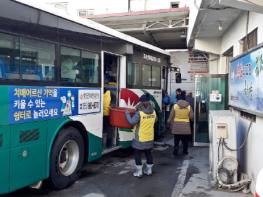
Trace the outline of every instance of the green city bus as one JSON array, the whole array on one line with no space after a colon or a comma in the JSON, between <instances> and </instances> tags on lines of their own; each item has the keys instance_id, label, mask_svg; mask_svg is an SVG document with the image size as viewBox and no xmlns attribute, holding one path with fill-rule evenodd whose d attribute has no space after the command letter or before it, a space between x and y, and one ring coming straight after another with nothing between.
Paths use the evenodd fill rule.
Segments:
<instances>
[{"instance_id":1,"label":"green city bus","mask_svg":"<svg viewBox=\"0 0 263 197\"><path fill-rule=\"evenodd\" d=\"M117 149L129 147L134 133L129 129L121 129L110 126L105 127L105 121L103 121L103 96L104 90L110 90L113 94L115 106L134 108L138 102L141 95L146 92L150 93L151 99L155 106L156 112L161 116L162 88L162 68L169 66L169 54L163 50L111 29L91 21L66 15L36 2L26 3L9 0L2 0L0 4L0 124L0 194L8 193L27 186L38 185L44 180L48 180L55 189L65 188L77 180L79 170L89 162L99 159L102 155ZM156 132L160 133L161 117Z\"/></svg>"}]
</instances>

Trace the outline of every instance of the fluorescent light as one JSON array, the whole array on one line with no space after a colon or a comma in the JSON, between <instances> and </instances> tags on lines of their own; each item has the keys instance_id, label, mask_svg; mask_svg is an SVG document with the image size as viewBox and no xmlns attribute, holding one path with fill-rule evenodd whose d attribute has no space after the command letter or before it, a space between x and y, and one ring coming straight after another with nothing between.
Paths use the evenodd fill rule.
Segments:
<instances>
[{"instance_id":1,"label":"fluorescent light","mask_svg":"<svg viewBox=\"0 0 263 197\"><path fill-rule=\"evenodd\" d=\"M220 21L219 20L218 30L221 31L223 30L222 22Z\"/></svg>"}]
</instances>

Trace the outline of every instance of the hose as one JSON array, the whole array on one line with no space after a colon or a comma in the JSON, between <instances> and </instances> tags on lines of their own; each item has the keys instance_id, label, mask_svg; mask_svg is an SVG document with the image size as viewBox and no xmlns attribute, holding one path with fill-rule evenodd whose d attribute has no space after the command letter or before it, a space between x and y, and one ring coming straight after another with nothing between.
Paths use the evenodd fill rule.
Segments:
<instances>
[{"instance_id":1,"label":"hose","mask_svg":"<svg viewBox=\"0 0 263 197\"><path fill-rule=\"evenodd\" d=\"M218 150L217 154L218 152L218 157L217 161L219 161L220 157L220 147L222 143L222 141L221 143L222 139L220 137L218 146Z\"/></svg>"},{"instance_id":2,"label":"hose","mask_svg":"<svg viewBox=\"0 0 263 197\"><path fill-rule=\"evenodd\" d=\"M252 181L249 179L245 179L232 184L227 184L222 181L220 175L220 169L224 169L223 166L223 164L226 159L231 160L236 164L237 167L238 165L238 161L233 157L225 157L218 163L217 168L216 175L219 186L226 189L229 189L234 192L235 191L239 191L247 187L247 185ZM238 170L236 169L235 169L236 171Z\"/></svg>"},{"instance_id":3,"label":"hose","mask_svg":"<svg viewBox=\"0 0 263 197\"><path fill-rule=\"evenodd\" d=\"M252 121L251 121L247 130L247 133L245 138L241 145L236 149L230 148L225 141L225 139L223 139L223 144L227 150L228 149L230 151L236 151L240 150L244 147L246 143L251 129L252 123Z\"/></svg>"}]
</instances>

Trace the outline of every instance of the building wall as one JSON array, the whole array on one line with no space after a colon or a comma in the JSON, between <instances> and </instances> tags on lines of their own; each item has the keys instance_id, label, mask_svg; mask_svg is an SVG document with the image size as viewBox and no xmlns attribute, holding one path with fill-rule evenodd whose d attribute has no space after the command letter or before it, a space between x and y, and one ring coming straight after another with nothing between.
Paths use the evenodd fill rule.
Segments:
<instances>
[{"instance_id":1,"label":"building wall","mask_svg":"<svg viewBox=\"0 0 263 197\"><path fill-rule=\"evenodd\" d=\"M196 63L190 63L189 60L189 52L187 51L172 51L174 52L170 52L171 56L171 59L172 67L175 67L180 68L182 83L176 83L175 79L176 77L175 76L176 72L172 71L168 73L168 81L167 79L168 87L168 92L171 96L173 101L175 96L175 92L177 88L179 88L186 91L186 93L192 92L194 95L195 89L195 74L198 74L208 70L207 65L208 64Z\"/></svg>"},{"instance_id":2,"label":"building wall","mask_svg":"<svg viewBox=\"0 0 263 197\"><path fill-rule=\"evenodd\" d=\"M195 39L195 47L202 51L211 53L216 54L220 54L221 48L221 39L219 38L198 38L200 39Z\"/></svg>"},{"instance_id":3,"label":"building wall","mask_svg":"<svg viewBox=\"0 0 263 197\"><path fill-rule=\"evenodd\" d=\"M240 15L237 20L233 22L228 29L221 38L214 38L213 41L205 39L195 41L195 49L202 50L208 52L210 52L209 57L209 73L212 74L229 73L226 57L223 57L224 52L233 47L233 56L236 57L242 53L242 47L240 43L240 40L245 37L246 34L252 31L257 27L257 38L258 44L263 43L263 14L256 13L243 11ZM247 173L252 179L251 189L254 194L255 183L257 175L263 167L263 157L261 156L263 153L262 149L263 135L262 129L263 127L263 118L257 116L256 121L251 127L246 146L242 150L238 152L238 157L239 159L241 172ZM233 109L233 112L237 118L237 133L238 145L241 145L247 134L248 126L250 121L242 117L239 110ZM195 23L191 19L191 7L190 12L189 30L192 30L193 29L192 25ZM194 14L195 13L197 8L194 8ZM218 40L220 45L218 48ZM216 52L219 50L219 53ZM191 32L189 31L189 35Z\"/></svg>"},{"instance_id":4,"label":"building wall","mask_svg":"<svg viewBox=\"0 0 263 197\"><path fill-rule=\"evenodd\" d=\"M209 55L209 74L219 74L219 66L218 68L219 62L219 57L218 55L210 54Z\"/></svg>"},{"instance_id":5,"label":"building wall","mask_svg":"<svg viewBox=\"0 0 263 197\"><path fill-rule=\"evenodd\" d=\"M239 152L239 157L241 166L241 170L249 175L253 179L252 186L252 191L254 191L256 177L260 170L263 166L263 157L261 156L263 153L262 149L263 147L262 143L263 141L263 134L262 130L263 126L263 118L259 117L256 117L256 122L253 124L249 134L247 143L244 149ZM221 49L221 53L225 52L228 49L233 46L234 57L241 54L239 40L243 38L246 34L247 12L244 12L232 26L228 30L222 37ZM258 29L258 44L263 43L263 14L260 14L251 12L249 13L248 32L250 32L257 27ZM237 110L233 110L233 112L237 118L237 126L238 144L240 145L243 141L248 131L249 120L245 119L240 116L240 112Z\"/></svg>"},{"instance_id":6,"label":"building wall","mask_svg":"<svg viewBox=\"0 0 263 197\"><path fill-rule=\"evenodd\" d=\"M131 11L137 11L150 10L161 9L165 9L170 8L170 3L173 2L177 2L174 0L164 0L160 1L152 0L131 0Z\"/></svg>"},{"instance_id":7,"label":"building wall","mask_svg":"<svg viewBox=\"0 0 263 197\"><path fill-rule=\"evenodd\" d=\"M77 15L78 13L77 11L80 9L94 9L94 15L101 14L118 13L123 12L127 12L128 10L128 0L114 0L114 3L112 3L112 1L103 0L89 1L77 0L71 1L67 0L69 1L68 8L69 13L73 15Z\"/></svg>"},{"instance_id":8,"label":"building wall","mask_svg":"<svg viewBox=\"0 0 263 197\"><path fill-rule=\"evenodd\" d=\"M263 18L263 14L261 14L250 12L248 18L248 12L243 12L240 16L237 21L235 21L223 36L222 38L221 49L221 53L223 53L231 47L233 46L233 51L234 57L240 54L240 45L239 40L243 38L246 34L247 24L247 16L249 21L248 24L248 33L255 29L256 28L258 28L258 44L263 42L263 38L262 34L263 30L263 22L262 24Z\"/></svg>"},{"instance_id":9,"label":"building wall","mask_svg":"<svg viewBox=\"0 0 263 197\"><path fill-rule=\"evenodd\" d=\"M77 15L78 14L78 10L83 9L94 9L94 15L115 13L128 12L128 0L114 0L114 4L112 1L106 0L87 1L81 0L39 0L45 3L47 3L56 7L63 10L69 14L73 15ZM154 0L130 0L130 10L133 11L156 10L154 9L167 9L171 7L171 2L179 2L179 7L183 7L187 6L188 2L187 0L164 0L160 1Z\"/></svg>"},{"instance_id":10,"label":"building wall","mask_svg":"<svg viewBox=\"0 0 263 197\"><path fill-rule=\"evenodd\" d=\"M180 51L176 52L171 52L171 62L173 67L181 68L180 69L182 79L182 83L175 83L175 73L173 72L171 72L172 78L171 76L172 82L172 86L175 92L175 89L180 88L183 90L185 90L188 92L193 92L194 90L194 81L189 72L191 69L191 64L187 61L189 61L189 55L188 51Z\"/></svg>"}]
</instances>

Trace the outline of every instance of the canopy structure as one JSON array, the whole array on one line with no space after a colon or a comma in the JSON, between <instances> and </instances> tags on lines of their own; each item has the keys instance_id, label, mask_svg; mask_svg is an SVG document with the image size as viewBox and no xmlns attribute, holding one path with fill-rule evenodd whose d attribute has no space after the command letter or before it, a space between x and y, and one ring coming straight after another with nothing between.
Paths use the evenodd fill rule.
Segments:
<instances>
[{"instance_id":1,"label":"canopy structure","mask_svg":"<svg viewBox=\"0 0 263 197\"><path fill-rule=\"evenodd\" d=\"M165 9L153 10L130 12L99 15L95 15L86 17L107 26L117 30L124 33L128 34L141 40L154 45L161 48L166 49L186 49L186 39L188 23L189 8L172 8L170 9Z\"/></svg>"}]
</instances>

